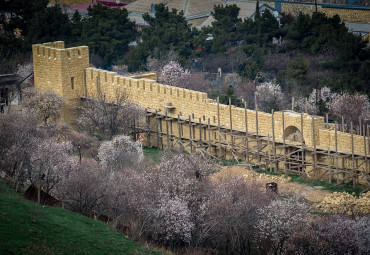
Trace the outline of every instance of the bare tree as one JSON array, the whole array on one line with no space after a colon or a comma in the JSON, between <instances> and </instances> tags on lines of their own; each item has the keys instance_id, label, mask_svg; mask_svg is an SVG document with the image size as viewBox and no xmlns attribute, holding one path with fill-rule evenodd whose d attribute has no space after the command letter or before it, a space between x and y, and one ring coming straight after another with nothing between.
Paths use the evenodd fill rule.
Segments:
<instances>
[{"instance_id":1,"label":"bare tree","mask_svg":"<svg viewBox=\"0 0 370 255\"><path fill-rule=\"evenodd\" d=\"M108 187L112 188L109 177L109 172L102 169L98 163L93 159L83 159L80 165L68 174L63 176L61 182L57 184L56 193L60 199L66 202L68 208L87 215L93 211L102 211L103 199L106 199L108 195Z\"/></svg>"},{"instance_id":2,"label":"bare tree","mask_svg":"<svg viewBox=\"0 0 370 255\"><path fill-rule=\"evenodd\" d=\"M343 216L333 215L335 216L311 217L310 224L296 230L294 234L289 239L285 254L300 254L304 255L315 254L367 254L370 248L369 237L369 225L368 227L369 220L364 217L355 220Z\"/></svg>"},{"instance_id":3,"label":"bare tree","mask_svg":"<svg viewBox=\"0 0 370 255\"><path fill-rule=\"evenodd\" d=\"M215 184L213 188L209 190L209 198L204 204L202 214L204 215L200 226L198 230L199 234L200 243L207 247L214 248L223 254L252 254L254 244L254 240L256 236L255 231L255 225L260 216L257 212L260 208L267 205L271 199L270 195L260 191L263 186L257 183L247 183L244 179L235 177L230 177L220 183Z\"/></svg>"},{"instance_id":4,"label":"bare tree","mask_svg":"<svg viewBox=\"0 0 370 255\"><path fill-rule=\"evenodd\" d=\"M77 122L80 129L85 131L92 135L99 135L110 139L114 136L119 134L134 135L143 130L147 130L145 122L145 110L138 106L130 102L126 93L120 90L115 91L114 99L110 102L101 92L97 98L88 99L81 104L79 111L79 116Z\"/></svg>"},{"instance_id":5,"label":"bare tree","mask_svg":"<svg viewBox=\"0 0 370 255\"><path fill-rule=\"evenodd\" d=\"M190 73L187 75L182 75L173 85L178 87L199 91L206 92L210 91L213 87L212 83L205 77L204 73L200 72L196 72L194 73Z\"/></svg>"}]
</instances>

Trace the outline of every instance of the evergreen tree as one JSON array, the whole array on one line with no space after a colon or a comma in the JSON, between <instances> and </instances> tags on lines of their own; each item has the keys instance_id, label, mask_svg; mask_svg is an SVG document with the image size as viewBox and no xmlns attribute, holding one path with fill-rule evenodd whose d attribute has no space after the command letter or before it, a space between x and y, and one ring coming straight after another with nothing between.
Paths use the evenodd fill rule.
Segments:
<instances>
[{"instance_id":1,"label":"evergreen tree","mask_svg":"<svg viewBox=\"0 0 370 255\"><path fill-rule=\"evenodd\" d=\"M89 46L89 51L100 56L103 60L103 67L106 68L110 67L114 62L123 57L128 48L128 43L135 39L137 33L134 27L134 23L128 20L128 14L126 9L112 8L108 8L99 4L98 4L88 8L88 18L84 19L82 34L81 38L82 42L88 46Z\"/></svg>"},{"instance_id":2,"label":"evergreen tree","mask_svg":"<svg viewBox=\"0 0 370 255\"><path fill-rule=\"evenodd\" d=\"M212 24L212 33L213 37L211 51L215 53L221 52L225 52L229 48L235 45L240 38L240 36L238 32L238 28L242 20L238 18L240 9L235 5L227 5L225 6L215 6L213 15L215 20Z\"/></svg>"},{"instance_id":3,"label":"evergreen tree","mask_svg":"<svg viewBox=\"0 0 370 255\"><path fill-rule=\"evenodd\" d=\"M178 57L180 62L183 62L192 54L194 33L192 32L183 15L182 11L178 13L174 8L171 12L164 4L155 5L155 15L154 17L149 14L143 15L144 20L150 25L142 29L142 40L136 48L132 48L124 61L128 66L130 71L134 71L144 68L147 57L151 56L158 59L165 59L170 51L174 52Z\"/></svg>"},{"instance_id":4,"label":"evergreen tree","mask_svg":"<svg viewBox=\"0 0 370 255\"><path fill-rule=\"evenodd\" d=\"M28 35L28 39L32 44L37 43L41 43L55 41L68 41L71 37L71 32L72 26L68 16L64 13L59 5L54 5L56 6L46 8L41 11L30 20L30 24L28 27L29 32Z\"/></svg>"}]
</instances>

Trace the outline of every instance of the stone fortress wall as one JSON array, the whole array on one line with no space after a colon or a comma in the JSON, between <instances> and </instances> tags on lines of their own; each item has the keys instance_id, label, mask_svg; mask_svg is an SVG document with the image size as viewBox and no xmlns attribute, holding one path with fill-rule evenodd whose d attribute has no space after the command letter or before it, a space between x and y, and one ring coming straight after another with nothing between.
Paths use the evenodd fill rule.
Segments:
<instances>
[{"instance_id":1,"label":"stone fortress wall","mask_svg":"<svg viewBox=\"0 0 370 255\"><path fill-rule=\"evenodd\" d=\"M176 87L157 83L156 74L152 73L134 76L123 76L113 72L89 67L88 46L64 49L64 42L49 43L33 45L35 85L43 91L52 91L68 100L97 97L98 95L105 96L107 101L114 101L116 93L123 92L128 94L130 101L150 110L164 113L168 111L168 116L176 117L179 115L185 117L191 116L194 120L210 118L212 126L217 126L218 120L218 111L217 102L208 98L206 93ZM314 141L318 149L335 151L335 131L325 128L324 118L320 116L314 116L303 113L303 136L306 146L310 147L314 146ZM274 112L274 134L277 142L283 142L283 125L282 118L284 113L285 138L289 135L290 130L301 129L301 114L290 111ZM258 134L272 137L272 114L251 110L247 109L248 132L256 132L256 117L258 117ZM246 132L245 109L232 106L232 124L233 130ZM338 152L351 153L352 149L351 134L337 131ZM365 144L369 153L369 141L362 136L354 135L354 152L358 155L365 155ZM222 127L230 127L230 110L228 105L219 104L220 123Z\"/></svg>"}]
</instances>

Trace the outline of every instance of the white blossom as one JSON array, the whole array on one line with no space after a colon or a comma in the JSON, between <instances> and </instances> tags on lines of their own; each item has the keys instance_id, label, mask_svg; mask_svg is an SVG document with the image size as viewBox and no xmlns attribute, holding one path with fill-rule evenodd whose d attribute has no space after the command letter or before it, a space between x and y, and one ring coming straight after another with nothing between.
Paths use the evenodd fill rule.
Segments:
<instances>
[{"instance_id":1,"label":"white blossom","mask_svg":"<svg viewBox=\"0 0 370 255\"><path fill-rule=\"evenodd\" d=\"M138 165L142 161L144 156L140 142L135 142L131 140L129 136L119 135L121 136L115 136L112 140L104 142L100 145L98 156L101 162L104 167L117 167L134 166Z\"/></svg>"}]
</instances>

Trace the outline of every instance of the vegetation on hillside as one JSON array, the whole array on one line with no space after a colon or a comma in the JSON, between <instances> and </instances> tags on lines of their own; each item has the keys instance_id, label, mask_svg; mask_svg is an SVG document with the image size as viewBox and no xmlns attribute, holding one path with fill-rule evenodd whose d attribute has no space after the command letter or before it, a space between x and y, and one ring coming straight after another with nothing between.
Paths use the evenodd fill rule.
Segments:
<instances>
[{"instance_id":1,"label":"vegetation on hillside","mask_svg":"<svg viewBox=\"0 0 370 255\"><path fill-rule=\"evenodd\" d=\"M160 155L151 149L143 150L139 143L129 139L148 128L145 123L143 109L128 102L124 94L118 93L115 104L107 104L104 98L84 102L77 111L77 126L73 128L59 121L63 100L53 93L27 89L24 94L23 112L14 113L10 111L0 119L0 168L11 181L16 191L32 183L64 202L69 210L87 215L93 213L105 215L112 227L134 239L167 247L176 252L230 254L367 254L370 250L370 217L361 211L350 217L342 210L327 210L328 215L313 215L309 203L296 194L266 192L263 184L236 177L215 181L208 177L220 168L217 163L199 156L170 151ZM295 109L315 114L330 113L337 121L344 115L346 122L370 119L370 104L367 96L353 93L357 91L369 94L369 50L359 36L351 35L337 17L329 18L317 12L311 16L300 14L296 19L285 14L281 27L268 10L252 19L239 20L237 6L215 7L213 27L191 31L181 12L170 11L163 5L156 6L156 16L144 15L149 26L140 33L134 30L134 24L127 20L127 10L111 9L99 5L89 8L89 16L83 20L77 12L70 20L60 6L47 7L48 1L0 0L2 8L0 12L0 54L3 59L21 61L32 44L64 39L68 45L89 44L92 63L100 67L110 68L112 64L127 64L129 71L153 70L158 72L160 81L176 86L208 92L211 99L220 96L220 102L243 106L243 98L249 108L254 106L254 94L260 99L255 103L262 111L285 109L290 96L296 96ZM141 249L105 225L60 209L39 206L25 201L0 185L1 226L1 241L5 240L6 248L15 253L24 252L40 254L67 253L84 253L113 253L117 252L140 253ZM11 62L5 61L0 70L12 70ZM147 154L152 155L153 160L142 160ZM135 38L137 46L127 46ZM90 234L95 229L102 235Z\"/></svg>"},{"instance_id":2,"label":"vegetation on hillside","mask_svg":"<svg viewBox=\"0 0 370 255\"><path fill-rule=\"evenodd\" d=\"M48 92L38 92L39 96L28 98L23 112L4 114L0 120L0 167L15 189L19 190L33 184L42 188L46 192L64 202L66 209L85 215L100 215L105 218L110 226L136 241L155 244L177 252L237 254L288 254L299 249L304 254L366 254L370 248L370 243L366 235L370 228L368 211L356 210L356 215L347 216L347 211L326 209L330 204L323 204L325 212L333 212L339 215L314 215L310 204L297 194L266 192L264 183L248 181L244 177L230 176L221 179L210 177L220 169L217 163L204 157L169 150L161 153L152 149L143 150L140 144L124 134L128 129L118 129L114 135L98 126L77 130L58 122L59 115L51 105L58 97ZM7 249L14 249L15 253L25 252L50 254L67 253L77 245L86 253L115 253L117 249L130 254L134 249L142 250L117 233L106 233L110 228L100 223L60 209L38 206L32 202L27 202L12 193L13 199L0 191L0 201L3 221L0 225ZM131 126L138 120L121 118L117 125ZM40 117L49 111L54 114L52 118L44 119ZM41 112L35 106L44 106ZM138 119L141 111L136 111ZM81 252L77 248L74 253ZM117 107L127 107L123 104ZM90 230L96 230L93 235ZM318 241L317 236L323 237Z\"/></svg>"},{"instance_id":3,"label":"vegetation on hillside","mask_svg":"<svg viewBox=\"0 0 370 255\"><path fill-rule=\"evenodd\" d=\"M0 237L1 241L0 250L0 254L38 254L42 255L59 254L162 254L151 249L141 247L128 238L113 229L104 223L63 209L46 206L41 206L36 203L29 201L17 194L7 186L0 182Z\"/></svg>"}]
</instances>

